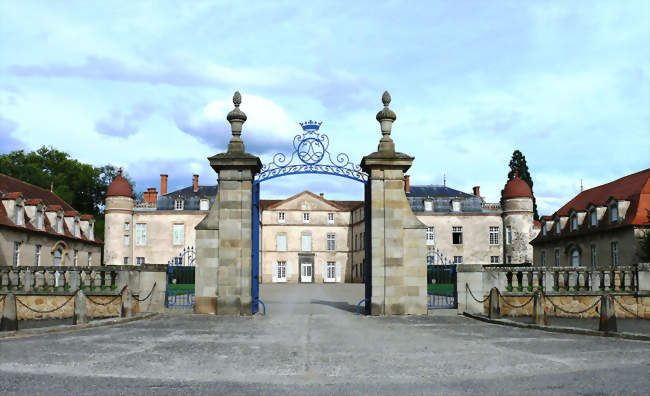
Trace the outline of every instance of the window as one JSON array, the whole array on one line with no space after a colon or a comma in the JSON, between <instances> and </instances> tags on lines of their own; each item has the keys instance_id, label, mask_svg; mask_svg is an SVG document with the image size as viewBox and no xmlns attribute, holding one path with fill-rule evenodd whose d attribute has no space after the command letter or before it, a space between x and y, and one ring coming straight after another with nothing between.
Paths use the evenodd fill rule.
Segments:
<instances>
[{"instance_id":1,"label":"window","mask_svg":"<svg viewBox=\"0 0 650 396\"><path fill-rule=\"evenodd\" d=\"M571 229L572 231L576 231L578 228L578 224L577 215L573 215L571 218Z\"/></svg>"},{"instance_id":2,"label":"window","mask_svg":"<svg viewBox=\"0 0 650 396\"><path fill-rule=\"evenodd\" d=\"M580 255L578 250L576 249L575 248L572 252L571 259L571 265L574 267L578 267L580 264Z\"/></svg>"},{"instance_id":3,"label":"window","mask_svg":"<svg viewBox=\"0 0 650 396\"><path fill-rule=\"evenodd\" d=\"M590 224L593 228L594 227L598 225L597 212L595 209L591 211L590 216Z\"/></svg>"},{"instance_id":4,"label":"window","mask_svg":"<svg viewBox=\"0 0 650 396\"><path fill-rule=\"evenodd\" d=\"M615 204L610 207L610 222L617 222L619 217L618 214L618 206Z\"/></svg>"},{"instance_id":5,"label":"window","mask_svg":"<svg viewBox=\"0 0 650 396\"><path fill-rule=\"evenodd\" d=\"M277 235L277 251L286 251L287 249L287 238L286 234L282 233L278 234Z\"/></svg>"},{"instance_id":6,"label":"window","mask_svg":"<svg viewBox=\"0 0 650 396\"><path fill-rule=\"evenodd\" d=\"M499 243L499 227L489 227L489 244L492 245L498 245Z\"/></svg>"},{"instance_id":7,"label":"window","mask_svg":"<svg viewBox=\"0 0 650 396\"><path fill-rule=\"evenodd\" d=\"M328 213L328 224L333 224L334 222L334 213Z\"/></svg>"},{"instance_id":8,"label":"window","mask_svg":"<svg viewBox=\"0 0 650 396\"><path fill-rule=\"evenodd\" d=\"M87 263L88 266L91 266L92 264L92 252L88 252Z\"/></svg>"},{"instance_id":9,"label":"window","mask_svg":"<svg viewBox=\"0 0 650 396\"><path fill-rule=\"evenodd\" d=\"M311 251L311 234L301 235L301 250L304 251Z\"/></svg>"},{"instance_id":10,"label":"window","mask_svg":"<svg viewBox=\"0 0 650 396\"><path fill-rule=\"evenodd\" d=\"M41 245L35 245L35 256L34 265L39 267L40 263Z\"/></svg>"},{"instance_id":11,"label":"window","mask_svg":"<svg viewBox=\"0 0 650 396\"><path fill-rule=\"evenodd\" d=\"M426 232L426 245L434 245L435 243L435 238L434 227L427 227Z\"/></svg>"},{"instance_id":12,"label":"window","mask_svg":"<svg viewBox=\"0 0 650 396\"><path fill-rule=\"evenodd\" d=\"M13 264L14 267L20 265L19 258L20 248L21 242L14 242Z\"/></svg>"},{"instance_id":13,"label":"window","mask_svg":"<svg viewBox=\"0 0 650 396\"><path fill-rule=\"evenodd\" d=\"M276 276L278 281L286 281L286 271L287 267L286 265L286 261L278 261L277 264L277 272Z\"/></svg>"},{"instance_id":14,"label":"window","mask_svg":"<svg viewBox=\"0 0 650 396\"><path fill-rule=\"evenodd\" d=\"M124 246L129 246L130 244L130 236L128 235L124 235L123 242L124 242Z\"/></svg>"},{"instance_id":15,"label":"window","mask_svg":"<svg viewBox=\"0 0 650 396\"><path fill-rule=\"evenodd\" d=\"M136 226L136 246L142 246L146 245L146 224L144 223L137 223Z\"/></svg>"},{"instance_id":16,"label":"window","mask_svg":"<svg viewBox=\"0 0 650 396\"><path fill-rule=\"evenodd\" d=\"M307 224L308 223L310 222L310 214L308 213L303 213L303 223Z\"/></svg>"},{"instance_id":17,"label":"window","mask_svg":"<svg viewBox=\"0 0 650 396\"><path fill-rule=\"evenodd\" d=\"M43 229L43 213L39 210L37 210L36 213L36 228L39 229Z\"/></svg>"},{"instance_id":18,"label":"window","mask_svg":"<svg viewBox=\"0 0 650 396\"><path fill-rule=\"evenodd\" d=\"M433 211L433 202L430 200L425 200L424 203L424 210L428 212L429 212Z\"/></svg>"},{"instance_id":19,"label":"window","mask_svg":"<svg viewBox=\"0 0 650 396\"><path fill-rule=\"evenodd\" d=\"M618 266L619 264L619 256L617 242L611 242L611 247L612 265L614 266Z\"/></svg>"},{"instance_id":20,"label":"window","mask_svg":"<svg viewBox=\"0 0 650 396\"><path fill-rule=\"evenodd\" d=\"M285 212L278 212L278 223L283 224L285 223Z\"/></svg>"},{"instance_id":21,"label":"window","mask_svg":"<svg viewBox=\"0 0 650 396\"><path fill-rule=\"evenodd\" d=\"M90 240L94 240L94 225L93 223L89 223L88 234L88 239Z\"/></svg>"},{"instance_id":22,"label":"window","mask_svg":"<svg viewBox=\"0 0 650 396\"><path fill-rule=\"evenodd\" d=\"M124 225L124 229L125 231L129 231L130 229L130 224L129 222L125 222Z\"/></svg>"},{"instance_id":23,"label":"window","mask_svg":"<svg viewBox=\"0 0 650 396\"><path fill-rule=\"evenodd\" d=\"M542 251L541 254L541 262L542 266L546 266L547 265L546 252L547 251Z\"/></svg>"},{"instance_id":24,"label":"window","mask_svg":"<svg viewBox=\"0 0 650 396\"><path fill-rule=\"evenodd\" d=\"M463 240L462 227L452 227L452 243L455 244L462 244Z\"/></svg>"},{"instance_id":25,"label":"window","mask_svg":"<svg viewBox=\"0 0 650 396\"><path fill-rule=\"evenodd\" d=\"M55 250L54 255L54 266L59 266L61 265L62 257L62 251L59 247L59 249Z\"/></svg>"},{"instance_id":26,"label":"window","mask_svg":"<svg viewBox=\"0 0 650 396\"><path fill-rule=\"evenodd\" d=\"M59 216L57 216L56 221L56 232L59 233L63 233L63 229L62 218Z\"/></svg>"},{"instance_id":27,"label":"window","mask_svg":"<svg viewBox=\"0 0 650 396\"><path fill-rule=\"evenodd\" d=\"M176 199L174 202L174 206L175 210L183 210L184 208L184 201L181 199Z\"/></svg>"},{"instance_id":28,"label":"window","mask_svg":"<svg viewBox=\"0 0 650 396\"><path fill-rule=\"evenodd\" d=\"M15 224L18 225L23 225L24 223L24 217L23 206L17 205L15 207Z\"/></svg>"},{"instance_id":29,"label":"window","mask_svg":"<svg viewBox=\"0 0 650 396\"><path fill-rule=\"evenodd\" d=\"M512 264L512 256L507 256L506 258L507 264Z\"/></svg>"},{"instance_id":30,"label":"window","mask_svg":"<svg viewBox=\"0 0 650 396\"><path fill-rule=\"evenodd\" d=\"M545 236L547 235L547 232L546 223L542 223L542 235ZM508 244L508 239L506 239L506 244ZM507 238L507 233L506 236Z\"/></svg>"},{"instance_id":31,"label":"window","mask_svg":"<svg viewBox=\"0 0 650 396\"><path fill-rule=\"evenodd\" d=\"M560 266L560 252L557 248L555 251L555 266Z\"/></svg>"},{"instance_id":32,"label":"window","mask_svg":"<svg viewBox=\"0 0 650 396\"><path fill-rule=\"evenodd\" d=\"M123 259L123 263L124 265L128 265L129 263L129 257L124 257Z\"/></svg>"},{"instance_id":33,"label":"window","mask_svg":"<svg viewBox=\"0 0 650 396\"><path fill-rule=\"evenodd\" d=\"M145 257L136 257L136 265L144 265L145 263Z\"/></svg>"},{"instance_id":34,"label":"window","mask_svg":"<svg viewBox=\"0 0 650 396\"><path fill-rule=\"evenodd\" d=\"M74 236L76 237L80 237L80 226L79 221L75 219L74 224Z\"/></svg>"},{"instance_id":35,"label":"window","mask_svg":"<svg viewBox=\"0 0 650 396\"><path fill-rule=\"evenodd\" d=\"M173 245L184 245L184 224L173 224Z\"/></svg>"},{"instance_id":36,"label":"window","mask_svg":"<svg viewBox=\"0 0 650 396\"><path fill-rule=\"evenodd\" d=\"M506 242L505 240L506 245L508 245L512 244L512 231L511 226L506 226L506 236L505 234Z\"/></svg>"},{"instance_id":37,"label":"window","mask_svg":"<svg viewBox=\"0 0 650 396\"><path fill-rule=\"evenodd\" d=\"M336 249L336 234L332 233L328 233L327 236L327 250L330 251L335 251Z\"/></svg>"},{"instance_id":38,"label":"window","mask_svg":"<svg viewBox=\"0 0 650 396\"><path fill-rule=\"evenodd\" d=\"M462 264L463 260L463 256L454 256L453 261L454 264Z\"/></svg>"},{"instance_id":39,"label":"window","mask_svg":"<svg viewBox=\"0 0 650 396\"><path fill-rule=\"evenodd\" d=\"M205 211L209 210L209 200L207 199L201 199L200 201L199 210L204 211Z\"/></svg>"},{"instance_id":40,"label":"window","mask_svg":"<svg viewBox=\"0 0 650 396\"><path fill-rule=\"evenodd\" d=\"M555 225L555 232L556 234L560 234L561 228L560 224L560 220L558 220L560 219L556 220Z\"/></svg>"},{"instance_id":41,"label":"window","mask_svg":"<svg viewBox=\"0 0 650 396\"><path fill-rule=\"evenodd\" d=\"M77 266L78 262L78 251L79 250L75 249L73 251L73 266Z\"/></svg>"},{"instance_id":42,"label":"window","mask_svg":"<svg viewBox=\"0 0 650 396\"><path fill-rule=\"evenodd\" d=\"M499 262L499 256L491 256L490 259L490 263L493 264L498 264Z\"/></svg>"},{"instance_id":43,"label":"window","mask_svg":"<svg viewBox=\"0 0 650 396\"><path fill-rule=\"evenodd\" d=\"M333 262L329 261L328 263L327 261L326 276L326 281L336 281L336 262Z\"/></svg>"},{"instance_id":44,"label":"window","mask_svg":"<svg viewBox=\"0 0 650 396\"><path fill-rule=\"evenodd\" d=\"M360 248L360 249L364 249L364 233L362 232L361 231L359 240Z\"/></svg>"},{"instance_id":45,"label":"window","mask_svg":"<svg viewBox=\"0 0 650 396\"><path fill-rule=\"evenodd\" d=\"M598 266L597 253L597 248L595 245L591 245L591 263L594 268Z\"/></svg>"},{"instance_id":46,"label":"window","mask_svg":"<svg viewBox=\"0 0 650 396\"><path fill-rule=\"evenodd\" d=\"M457 212L461 211L460 210L460 201L452 201L452 211Z\"/></svg>"}]
</instances>

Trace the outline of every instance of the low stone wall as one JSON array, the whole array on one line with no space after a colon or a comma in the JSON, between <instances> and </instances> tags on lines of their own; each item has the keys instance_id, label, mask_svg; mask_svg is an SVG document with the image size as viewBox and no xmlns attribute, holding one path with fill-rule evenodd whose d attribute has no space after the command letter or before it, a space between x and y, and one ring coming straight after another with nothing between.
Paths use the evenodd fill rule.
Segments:
<instances>
[{"instance_id":1,"label":"low stone wall","mask_svg":"<svg viewBox=\"0 0 650 396\"><path fill-rule=\"evenodd\" d=\"M545 310L548 317L565 317L596 318L600 318L600 302L601 296L597 295L545 295ZM612 294L617 302L614 303L616 318L636 318L636 316L626 311L626 309L644 319L650 319L650 296L645 296L616 294ZM505 316L532 316L533 312L533 302L530 294L526 295L505 295L500 302L501 315ZM571 312L579 312L584 310L596 303L599 302L592 308L583 313L577 314L568 314L555 307L553 303L562 309ZM489 311L489 297L483 304L484 315L488 315ZM531 302L520 308L514 308L508 305L516 306L520 306L529 301ZM485 299L488 295L483 296ZM622 305L625 309L621 308Z\"/></svg>"},{"instance_id":2,"label":"low stone wall","mask_svg":"<svg viewBox=\"0 0 650 396\"><path fill-rule=\"evenodd\" d=\"M74 296L70 295L16 295L17 300L16 305L18 320L63 319L72 318L74 314ZM88 317L93 318L100 318L119 317L121 310L121 298L114 295L89 295L86 302L87 312ZM54 309L62 305L65 304L59 309L50 313L40 313L34 312L25 307L25 305L37 311L46 312ZM137 300L134 300L134 314L139 312L139 304ZM0 314L4 305L4 299L0 304ZM0 295L1 300L3 295Z\"/></svg>"}]
</instances>

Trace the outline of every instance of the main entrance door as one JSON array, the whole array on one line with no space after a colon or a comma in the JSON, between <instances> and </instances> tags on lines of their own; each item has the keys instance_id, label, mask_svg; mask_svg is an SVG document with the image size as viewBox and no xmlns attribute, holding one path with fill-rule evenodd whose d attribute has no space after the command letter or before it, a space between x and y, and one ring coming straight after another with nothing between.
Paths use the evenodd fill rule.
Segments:
<instances>
[{"instance_id":1,"label":"main entrance door","mask_svg":"<svg viewBox=\"0 0 650 396\"><path fill-rule=\"evenodd\" d=\"M252 224L252 280L251 284L252 308L253 315L259 310L260 232L260 183L267 180L283 176L302 174L324 174L342 177L357 181L365 184L365 243L366 259L364 263L364 271L366 288L366 313L370 313L371 283L371 258L370 205L371 201L370 190L367 183L368 175L362 171L360 166L351 162L348 155L344 153L333 155L328 151L329 145L329 136L319 132L320 122L309 121L300 124L303 130L302 135L296 135L293 140L293 150L289 156L281 153L274 154L272 162L264 165L260 173L256 175L253 185ZM300 260L300 282L313 282L314 263L313 258L311 262Z\"/></svg>"}]
</instances>

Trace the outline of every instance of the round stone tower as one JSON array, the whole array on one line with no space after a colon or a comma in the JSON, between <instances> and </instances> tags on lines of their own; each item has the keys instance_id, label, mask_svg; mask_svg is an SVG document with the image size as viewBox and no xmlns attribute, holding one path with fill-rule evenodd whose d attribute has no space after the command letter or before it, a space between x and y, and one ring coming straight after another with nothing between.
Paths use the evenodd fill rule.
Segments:
<instances>
[{"instance_id":1,"label":"round stone tower","mask_svg":"<svg viewBox=\"0 0 650 396\"><path fill-rule=\"evenodd\" d=\"M533 195L531 190L527 183L518 176L518 172L516 172L514 177L507 182L502 193L503 221L503 232L504 252L503 263L508 264L532 263L533 255L533 249L529 242L534 238L535 234L533 229L534 225L533 213Z\"/></svg>"},{"instance_id":2,"label":"round stone tower","mask_svg":"<svg viewBox=\"0 0 650 396\"><path fill-rule=\"evenodd\" d=\"M125 264L124 258L127 257L129 266L134 264L132 255L133 243L133 214L134 204L133 191L129 183L122 175L121 168L117 177L112 181L107 190L105 206L105 248L104 261L105 265L121 265Z\"/></svg>"}]
</instances>

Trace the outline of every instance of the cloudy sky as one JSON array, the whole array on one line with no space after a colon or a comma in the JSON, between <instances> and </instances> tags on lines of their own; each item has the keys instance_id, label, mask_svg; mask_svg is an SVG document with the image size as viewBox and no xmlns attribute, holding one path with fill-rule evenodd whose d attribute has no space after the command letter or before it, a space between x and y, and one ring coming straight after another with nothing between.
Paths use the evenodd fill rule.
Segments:
<instances>
[{"instance_id":1,"label":"cloudy sky","mask_svg":"<svg viewBox=\"0 0 650 396\"><path fill-rule=\"evenodd\" d=\"M224 151L231 134L225 116L232 107L231 96L236 89L243 93L242 107L248 116L243 135L247 150L268 161L272 153L291 150L291 138L301 131L297 122L312 119L324 122L321 130L331 138L330 152L347 152L355 163L376 149L381 134L374 116L381 107L381 92L390 90L397 119L392 132L398 150L416 157L411 173L413 184L441 184L445 174L449 186L467 191L477 184L488 201L498 201L513 150L520 149L527 158L541 215L553 212L579 190L581 180L586 189L650 166L650 1L597 2L399 1L329 1L193 1L189 2L139 1L0 1L0 152L51 145L87 163L121 165L135 179L138 190L159 186L159 173L170 174L170 188L188 186L193 173L199 173L201 184L215 184L216 177L205 157ZM263 198L278 198L308 189L334 199L362 199L361 185L341 179L294 176L264 183Z\"/></svg>"}]
</instances>

